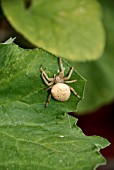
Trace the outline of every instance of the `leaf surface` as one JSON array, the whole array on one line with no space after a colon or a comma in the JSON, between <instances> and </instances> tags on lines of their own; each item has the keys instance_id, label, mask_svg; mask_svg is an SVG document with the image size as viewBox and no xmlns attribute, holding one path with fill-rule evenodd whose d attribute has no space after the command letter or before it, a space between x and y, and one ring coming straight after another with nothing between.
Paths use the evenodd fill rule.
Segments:
<instances>
[{"instance_id":1,"label":"leaf surface","mask_svg":"<svg viewBox=\"0 0 114 170\"><path fill-rule=\"evenodd\" d=\"M54 1L49 0L45 0L39 1L37 0L31 1L30 7L26 8L26 1L20 0L17 1L13 0L3 0L2 3L3 11L7 18L14 28L33 44L37 46L45 49L58 56L60 56L73 61L78 61L95 60L99 58L104 50L105 41L104 32L103 26L101 20L102 16L101 9L98 2L95 0L87 0L89 1L81 0L82 1L75 0L67 1L63 0L59 1L53 0Z\"/></svg>"},{"instance_id":2,"label":"leaf surface","mask_svg":"<svg viewBox=\"0 0 114 170\"><path fill-rule=\"evenodd\" d=\"M79 105L78 110L83 113L89 112L94 110L97 109L103 105L108 103L114 100L114 55L114 28L114 21L113 23L114 17L114 11L113 13L114 6L114 2L110 0L109 1L99 0L103 8L104 16L104 24L107 37L106 36L107 42L107 43L104 54L102 56L100 59L94 62L78 63L73 63L77 69L81 72L88 81L87 80L87 85L85 89L85 100L81 101Z\"/></svg>"},{"instance_id":3,"label":"leaf surface","mask_svg":"<svg viewBox=\"0 0 114 170\"><path fill-rule=\"evenodd\" d=\"M47 52L42 49L26 50L20 48L14 44L0 44L0 57L1 55L0 64L0 133L0 169L6 169L13 170L18 169L22 170L26 169L30 170L34 169L43 170L55 170L59 169L61 170L65 169L70 170L80 170L84 169L90 170L99 165L100 164L104 164L105 160L102 156L98 151L103 148L109 145L108 141L100 137L94 136L95 137L85 136L83 133L77 126L74 118L68 116L65 112L75 111L79 99L72 94L70 99L66 102L58 102L52 98L50 103L47 108L44 107L47 94L47 92L43 89L47 86L42 82L41 74L39 70L41 65L42 66L50 77L52 77L54 73L58 73L59 66L58 62L58 58ZM78 81L72 84L72 86L82 98L85 81L75 70L72 75L71 79L77 79ZM65 68L65 75L67 75L70 69L70 67L67 62L63 60L63 64Z\"/></svg>"}]
</instances>

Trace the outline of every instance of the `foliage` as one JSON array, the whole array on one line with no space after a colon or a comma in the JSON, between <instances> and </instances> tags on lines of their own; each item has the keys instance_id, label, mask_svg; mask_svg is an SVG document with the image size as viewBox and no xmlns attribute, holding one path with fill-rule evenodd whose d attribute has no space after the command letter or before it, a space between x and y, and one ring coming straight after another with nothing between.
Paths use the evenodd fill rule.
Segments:
<instances>
[{"instance_id":1,"label":"foliage","mask_svg":"<svg viewBox=\"0 0 114 170\"><path fill-rule=\"evenodd\" d=\"M103 25L101 21L101 17L102 15L99 4L94 0L73 0L67 1L63 0L59 1L53 0L42 0L40 1L36 0L32 1L31 5L27 9L24 0L3 0L2 5L4 12L7 18L14 28L24 36L28 40L36 46L44 48L52 53L65 58L75 61L79 61L94 60L100 57L104 49L105 41L104 30Z\"/></svg>"},{"instance_id":2,"label":"foliage","mask_svg":"<svg viewBox=\"0 0 114 170\"><path fill-rule=\"evenodd\" d=\"M99 3L94 0L90 1L86 1L84 0L80 1L74 0L67 2L67 6L63 4L67 1L61 1L62 4L58 3L54 0L52 4L45 0L46 4L42 1L32 1L27 8L24 1L16 1L12 0L12 4L9 0L2 1L2 6L5 14L7 18L17 31L18 31L26 38L35 45L40 46L69 60L79 71L88 81L85 91L85 100L82 101L78 107L78 111L84 113L92 111L107 103L111 102L114 98L114 81L113 83L114 61L113 56L114 52L113 48L114 40L113 20L114 16L113 10L114 4L112 0L106 1L99 0ZM64 28L59 32L53 32L53 23L51 19L51 9L53 14L55 10L57 15L52 15L52 19L54 16L55 22L55 27L59 27L61 24L56 22L57 16L61 10L65 11L67 15L67 18L61 16L62 23ZM45 29L41 24L37 24L39 17L44 24L48 24ZM49 13L50 15L46 18L42 15L43 11L47 11L45 14ZM38 7L43 7L39 15ZM89 62L88 60L92 60L94 59L99 59L94 61ZM71 32L70 36L68 35L69 28ZM42 33L43 33L39 39L38 35ZM57 3L55 7L51 8L54 4ZM47 22L43 22L42 16L45 21L45 18ZM67 12L68 9L74 12ZM53 37L49 35L54 33ZM72 40L67 37L73 37ZM103 51L105 44L105 49L103 53ZM42 41L41 45L38 44ZM74 5L77 8L73 8ZM68 23L71 26L67 26ZM51 33L49 34L49 29L49 28ZM106 37L106 42L105 40L104 36ZM86 62L80 62L84 60ZM74 21L74 17L75 19L75 24Z\"/></svg>"},{"instance_id":3,"label":"foliage","mask_svg":"<svg viewBox=\"0 0 114 170\"><path fill-rule=\"evenodd\" d=\"M94 62L76 63L75 64L73 63L75 66L80 72L88 81L87 80L87 85L85 91L85 100L82 101L79 106L78 110L83 113L92 111L105 104L110 102L114 100L114 55L114 46L113 48L114 42L114 21L113 23L114 17L114 1L110 0L99 0L103 8L104 16L103 20L106 32L106 41L107 39L106 47L104 53L100 59Z\"/></svg>"},{"instance_id":4,"label":"foliage","mask_svg":"<svg viewBox=\"0 0 114 170\"><path fill-rule=\"evenodd\" d=\"M0 149L0 169L42 169L61 169L65 169L74 170L77 166L77 170L85 169L90 170L95 167L99 164L104 164L105 160L98 151L103 148L109 145L108 141L102 138L98 137L89 137L85 136L81 130L75 124L75 119L65 115L65 112L75 111L79 99L72 94L70 100L66 102L59 102L53 99L51 101L47 108L44 107L47 94L47 92L43 89L47 86L42 82L39 69L41 65L47 68L47 72L50 77L59 70L58 61L56 57L42 49L26 50L19 48L16 44L9 44L5 43L0 45L0 54L1 58L0 63L0 78L1 76L0 85ZM77 90L78 94L83 98L83 90L85 81L75 70L71 78L79 80L73 84L73 88ZM67 62L64 61L65 73L67 74L70 68Z\"/></svg>"},{"instance_id":5,"label":"foliage","mask_svg":"<svg viewBox=\"0 0 114 170\"><path fill-rule=\"evenodd\" d=\"M44 108L48 93L44 89L47 87L44 83L41 77L40 67L46 68L46 73L52 78L54 74L58 74L59 68L58 58L55 56L60 56L68 60L68 63L62 59L65 70L65 76L67 75L72 64L83 75L85 76L88 81L85 92L85 99L80 104L78 108L79 112L83 112L91 111L108 102L114 98L114 91L113 70L114 61L113 57L114 51L113 47L114 41L113 19L114 15L113 11L114 3L112 0L107 1L103 0L95 1L97 0L76 0L66 1L46 0L35 1L25 0L1 0L3 13L14 28L17 31L24 37L34 45L41 48L36 48L32 50L26 50L19 47L13 43L14 39L10 39L4 43L0 45L0 130L1 137L0 140L0 169L23 169L34 169L49 170L53 169L82 170L89 170L93 169L99 165L104 164L105 160L99 152L99 150L109 145L109 142L105 139L95 136L86 136L76 124L77 120L65 113L68 112L75 112L79 101L77 97L72 94L69 101L65 102L58 102L52 98L48 107ZM77 81L71 85L83 99L85 80L75 69L70 79L77 79Z\"/></svg>"}]
</instances>

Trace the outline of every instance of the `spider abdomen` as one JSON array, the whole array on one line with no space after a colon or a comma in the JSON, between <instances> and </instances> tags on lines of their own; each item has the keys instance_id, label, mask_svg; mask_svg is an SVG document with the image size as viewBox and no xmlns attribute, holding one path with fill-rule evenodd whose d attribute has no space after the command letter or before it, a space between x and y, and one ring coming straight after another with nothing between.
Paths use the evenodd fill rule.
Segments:
<instances>
[{"instance_id":1,"label":"spider abdomen","mask_svg":"<svg viewBox=\"0 0 114 170\"><path fill-rule=\"evenodd\" d=\"M70 97L70 92L71 94L69 86L66 84L62 83L58 83L56 84L52 87L51 92L52 96L57 100L60 101L64 102L62 101L67 101Z\"/></svg>"}]
</instances>

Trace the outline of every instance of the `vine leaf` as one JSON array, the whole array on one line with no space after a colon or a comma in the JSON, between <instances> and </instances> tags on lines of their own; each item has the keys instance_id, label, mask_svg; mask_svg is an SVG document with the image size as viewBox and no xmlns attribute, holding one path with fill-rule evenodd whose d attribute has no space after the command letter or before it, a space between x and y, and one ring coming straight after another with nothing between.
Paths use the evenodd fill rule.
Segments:
<instances>
[{"instance_id":1,"label":"vine leaf","mask_svg":"<svg viewBox=\"0 0 114 170\"><path fill-rule=\"evenodd\" d=\"M105 147L109 145L109 142L105 139L95 136L91 137L89 136L85 136L75 123L76 119L75 119L64 113L66 112L75 111L79 100L77 97L72 94L70 99L66 102L59 102L53 99L53 97L48 107L46 109L44 106L47 95L47 92L43 89L47 86L43 82L40 73L39 69L41 65L45 68L48 75L52 77L54 73L58 73L59 66L58 62L58 58L47 52L42 49L25 50L12 43L12 40L10 44L0 44L0 58L1 56L0 65L0 134L0 169L20 169L25 170L23 169L55 170L59 169L62 170L66 168L69 170L73 170L75 169L80 170L85 169L90 170L100 164L104 164L105 160L99 152L100 149ZM83 98L83 92L85 81L75 70L72 75L73 79L79 80L73 84L73 88L77 90L78 94ZM65 74L67 75L70 69L69 64L63 60L63 64L65 68Z\"/></svg>"},{"instance_id":2,"label":"vine leaf","mask_svg":"<svg viewBox=\"0 0 114 170\"><path fill-rule=\"evenodd\" d=\"M89 1L81 0L82 1L75 0L67 1L61 0L58 4L58 1L54 0L53 1L49 0L47 1L43 0L41 1L35 0L31 2L28 8L26 8L25 1L3 0L2 2L2 6L4 13L12 26L28 40L33 44L46 50L58 56L60 56L73 61L80 61L95 60L99 58L104 50L105 40L103 25L101 21L102 14L101 9L99 3L95 0L94 1L88 0Z\"/></svg>"}]
</instances>

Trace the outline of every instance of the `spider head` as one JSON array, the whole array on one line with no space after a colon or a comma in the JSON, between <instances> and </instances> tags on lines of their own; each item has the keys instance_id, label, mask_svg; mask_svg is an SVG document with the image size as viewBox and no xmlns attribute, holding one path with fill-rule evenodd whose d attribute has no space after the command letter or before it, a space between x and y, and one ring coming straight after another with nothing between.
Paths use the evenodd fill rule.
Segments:
<instances>
[{"instance_id":1,"label":"spider head","mask_svg":"<svg viewBox=\"0 0 114 170\"><path fill-rule=\"evenodd\" d=\"M60 83L64 83L63 77L62 79L60 76L55 76L55 82L54 80L55 84Z\"/></svg>"}]
</instances>

